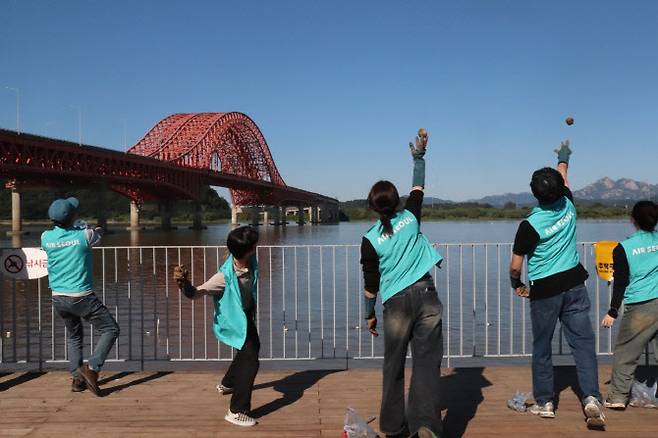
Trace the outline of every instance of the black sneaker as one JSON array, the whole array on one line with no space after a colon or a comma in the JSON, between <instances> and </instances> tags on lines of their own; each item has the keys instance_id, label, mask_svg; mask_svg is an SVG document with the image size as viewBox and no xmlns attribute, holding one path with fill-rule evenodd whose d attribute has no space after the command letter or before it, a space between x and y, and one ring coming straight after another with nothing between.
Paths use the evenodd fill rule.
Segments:
<instances>
[{"instance_id":1,"label":"black sneaker","mask_svg":"<svg viewBox=\"0 0 658 438\"><path fill-rule=\"evenodd\" d=\"M86 384L84 380L80 377L74 377L72 380L71 392L81 392L85 390L86 388Z\"/></svg>"}]
</instances>

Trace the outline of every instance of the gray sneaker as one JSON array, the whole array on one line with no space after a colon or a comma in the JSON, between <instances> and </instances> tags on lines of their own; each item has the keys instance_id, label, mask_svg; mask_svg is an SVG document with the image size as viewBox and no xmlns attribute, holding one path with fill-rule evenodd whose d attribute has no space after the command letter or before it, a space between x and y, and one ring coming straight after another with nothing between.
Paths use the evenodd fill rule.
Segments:
<instances>
[{"instance_id":1,"label":"gray sneaker","mask_svg":"<svg viewBox=\"0 0 658 438\"><path fill-rule=\"evenodd\" d=\"M583 402L584 408L584 412L586 416L587 425L590 427L597 427L599 428L605 426L605 417L603 413L602 405L596 398L592 396L587 396Z\"/></svg>"},{"instance_id":2,"label":"gray sneaker","mask_svg":"<svg viewBox=\"0 0 658 438\"><path fill-rule=\"evenodd\" d=\"M547 402L541 405L537 404L532 405L528 410L532 414L540 416L542 418L555 418L555 413L554 406L552 402Z\"/></svg>"}]
</instances>

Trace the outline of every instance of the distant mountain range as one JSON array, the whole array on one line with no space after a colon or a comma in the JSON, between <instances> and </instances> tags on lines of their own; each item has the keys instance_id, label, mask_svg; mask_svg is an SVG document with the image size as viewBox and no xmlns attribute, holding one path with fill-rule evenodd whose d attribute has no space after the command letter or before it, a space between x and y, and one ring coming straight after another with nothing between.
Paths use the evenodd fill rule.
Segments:
<instances>
[{"instance_id":1,"label":"distant mountain range","mask_svg":"<svg viewBox=\"0 0 658 438\"><path fill-rule=\"evenodd\" d=\"M651 184L624 178L615 181L609 177L605 177L572 193L578 202L599 202L607 204L618 203L630 203L642 199L651 199L656 200L658 196L658 184ZM493 195L467 201L466 203L488 204L499 207L511 202L519 206L530 206L536 204L536 200L530 192L521 193L508 193L500 195ZM425 197L424 205L454 203L454 201L430 197ZM367 207L367 202L363 200L355 200L342 203L348 206Z\"/></svg>"},{"instance_id":2,"label":"distant mountain range","mask_svg":"<svg viewBox=\"0 0 658 438\"><path fill-rule=\"evenodd\" d=\"M630 202L642 199L656 199L658 196L658 184L654 185L625 178L620 179L615 181L607 176L593 183L573 192L575 200L594 202L611 203ZM501 206L509 202L515 203L520 206L536 204L536 200L530 192L525 192L521 193L509 193L501 195L486 196L469 202L486 203L496 206Z\"/></svg>"}]
</instances>

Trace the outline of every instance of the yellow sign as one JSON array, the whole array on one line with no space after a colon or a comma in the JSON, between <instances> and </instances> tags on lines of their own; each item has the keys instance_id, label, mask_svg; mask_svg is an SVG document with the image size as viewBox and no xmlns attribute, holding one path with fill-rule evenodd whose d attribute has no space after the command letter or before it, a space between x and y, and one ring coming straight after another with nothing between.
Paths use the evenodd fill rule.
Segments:
<instances>
[{"instance_id":1,"label":"yellow sign","mask_svg":"<svg viewBox=\"0 0 658 438\"><path fill-rule=\"evenodd\" d=\"M597 275L602 279L609 282L613 280L614 276L613 257L613 250L619 243L615 241L599 241L594 244L596 268Z\"/></svg>"}]
</instances>

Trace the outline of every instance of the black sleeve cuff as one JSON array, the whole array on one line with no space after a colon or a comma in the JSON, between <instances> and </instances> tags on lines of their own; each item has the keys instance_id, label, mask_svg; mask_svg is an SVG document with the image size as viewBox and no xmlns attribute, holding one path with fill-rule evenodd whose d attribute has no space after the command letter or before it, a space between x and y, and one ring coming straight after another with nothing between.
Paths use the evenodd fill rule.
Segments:
<instances>
[{"instance_id":1,"label":"black sleeve cuff","mask_svg":"<svg viewBox=\"0 0 658 438\"><path fill-rule=\"evenodd\" d=\"M611 317L617 319L618 317L618 309L612 307L608 310L607 314Z\"/></svg>"}]
</instances>

